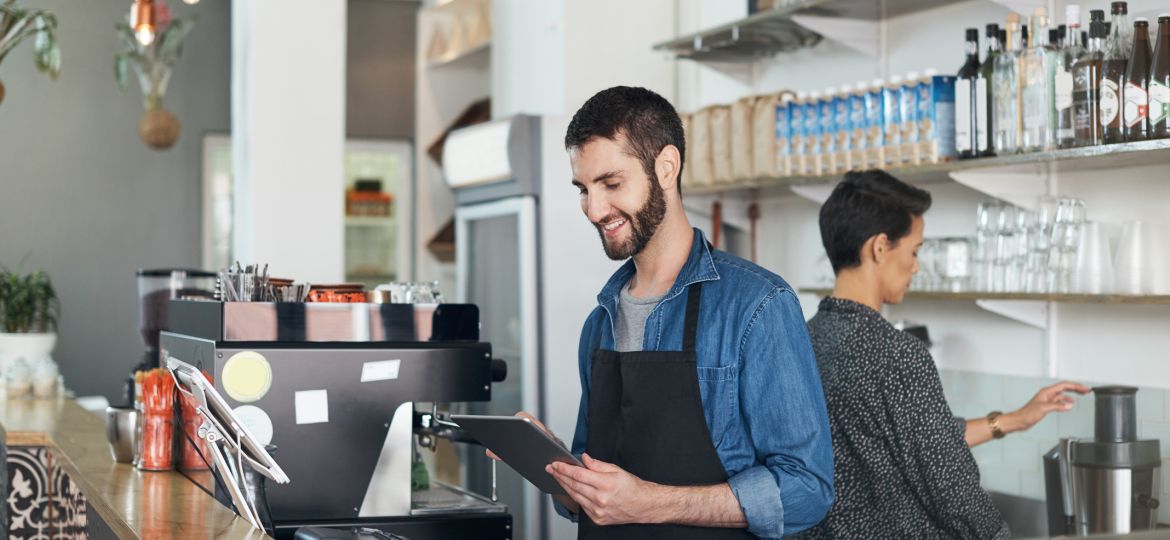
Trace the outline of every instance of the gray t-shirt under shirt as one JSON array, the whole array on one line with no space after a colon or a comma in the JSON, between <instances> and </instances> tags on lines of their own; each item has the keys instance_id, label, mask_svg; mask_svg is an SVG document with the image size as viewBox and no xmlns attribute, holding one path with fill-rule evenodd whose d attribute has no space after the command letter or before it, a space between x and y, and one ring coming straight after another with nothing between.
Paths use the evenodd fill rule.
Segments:
<instances>
[{"instance_id":1,"label":"gray t-shirt under shirt","mask_svg":"<svg viewBox=\"0 0 1170 540\"><path fill-rule=\"evenodd\" d=\"M656 305L663 299L665 295L640 298L632 296L629 292L629 282L621 289L614 327L615 331L616 349L619 352L643 351L643 340L645 323L649 315Z\"/></svg>"}]
</instances>

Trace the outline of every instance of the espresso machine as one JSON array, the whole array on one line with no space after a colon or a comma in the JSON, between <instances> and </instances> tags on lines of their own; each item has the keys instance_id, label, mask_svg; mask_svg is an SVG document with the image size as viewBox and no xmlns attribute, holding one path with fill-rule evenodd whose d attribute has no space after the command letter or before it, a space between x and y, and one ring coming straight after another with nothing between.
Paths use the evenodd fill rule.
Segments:
<instances>
[{"instance_id":1,"label":"espresso machine","mask_svg":"<svg viewBox=\"0 0 1170 540\"><path fill-rule=\"evenodd\" d=\"M1138 440L1136 426L1136 388L1123 386L1102 386L1093 388L1095 403L1094 440L1063 439L1043 456L1046 490L1049 535L1086 535L1104 533L1125 533L1152 529L1156 526L1160 487L1160 444L1158 440Z\"/></svg>"},{"instance_id":2,"label":"espresso machine","mask_svg":"<svg viewBox=\"0 0 1170 540\"><path fill-rule=\"evenodd\" d=\"M261 443L275 445L275 456L291 482L268 486L266 497L277 539L291 538L299 528L362 529L378 530L416 540L447 538L511 539L513 521L507 506L494 500L494 493L478 493L438 480L419 481L420 456L434 448L440 437L457 443L472 443L439 410L440 405L491 401L493 383L505 380L506 366L493 358L491 344L479 341L479 309L474 304L420 304L231 302L173 300L170 304L170 328L161 334L162 355L191 364L207 372L229 406ZM475 456L486 460L481 449Z\"/></svg>"}]
</instances>

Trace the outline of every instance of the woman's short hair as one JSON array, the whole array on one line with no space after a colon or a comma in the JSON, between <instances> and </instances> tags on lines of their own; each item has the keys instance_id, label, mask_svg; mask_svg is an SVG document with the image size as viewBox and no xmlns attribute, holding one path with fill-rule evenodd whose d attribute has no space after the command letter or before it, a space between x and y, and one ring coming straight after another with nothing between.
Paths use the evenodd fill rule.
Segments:
<instances>
[{"instance_id":1,"label":"woman's short hair","mask_svg":"<svg viewBox=\"0 0 1170 540\"><path fill-rule=\"evenodd\" d=\"M932 201L928 191L906 184L879 168L863 171L852 171L845 174L844 180L837 185L821 208L819 216L819 224L823 244L834 272L860 265L860 249L870 238L883 233L894 243L910 233L913 218L922 215L930 208Z\"/></svg>"}]
</instances>

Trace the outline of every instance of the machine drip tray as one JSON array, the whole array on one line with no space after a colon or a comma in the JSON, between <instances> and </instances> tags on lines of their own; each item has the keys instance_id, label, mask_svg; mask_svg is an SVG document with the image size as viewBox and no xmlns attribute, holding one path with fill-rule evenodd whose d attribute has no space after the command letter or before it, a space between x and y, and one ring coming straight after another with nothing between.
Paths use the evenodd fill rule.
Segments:
<instances>
[{"instance_id":1,"label":"machine drip tray","mask_svg":"<svg viewBox=\"0 0 1170 540\"><path fill-rule=\"evenodd\" d=\"M412 506L411 515L418 516L440 514L467 513L506 513L508 509L505 504L491 501L490 499L455 486L432 480L430 489L412 491Z\"/></svg>"}]
</instances>

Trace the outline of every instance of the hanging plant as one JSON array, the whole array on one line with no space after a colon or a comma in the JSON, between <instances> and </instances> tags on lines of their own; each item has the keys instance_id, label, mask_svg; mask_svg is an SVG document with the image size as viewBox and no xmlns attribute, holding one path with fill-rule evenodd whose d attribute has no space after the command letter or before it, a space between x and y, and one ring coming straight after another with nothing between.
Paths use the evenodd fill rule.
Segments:
<instances>
[{"instance_id":1,"label":"hanging plant","mask_svg":"<svg viewBox=\"0 0 1170 540\"><path fill-rule=\"evenodd\" d=\"M25 8L15 5L15 0L2 0L0 4L0 63L7 54L26 38L34 37L34 57L37 68L55 80L59 75L61 63L61 54L55 34L57 23L55 15L48 10ZM4 100L5 88L0 80L0 102Z\"/></svg>"},{"instance_id":2,"label":"hanging plant","mask_svg":"<svg viewBox=\"0 0 1170 540\"><path fill-rule=\"evenodd\" d=\"M120 88L125 89L128 72L132 68L136 75L143 95L145 112L138 126L139 136L150 147L159 150L169 149L177 141L181 127L175 115L163 107L162 102L167 90L172 68L178 61L182 51L182 44L194 25L195 17L173 18L169 8L163 0L145 2L147 9L153 9L152 23L147 36L140 27L137 33L129 15L127 21L116 25L118 35L126 48L115 57L115 76ZM139 7L137 1L132 9Z\"/></svg>"}]
</instances>

